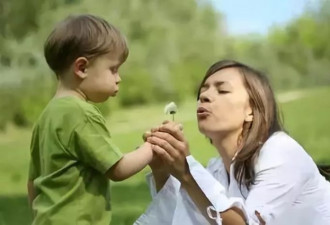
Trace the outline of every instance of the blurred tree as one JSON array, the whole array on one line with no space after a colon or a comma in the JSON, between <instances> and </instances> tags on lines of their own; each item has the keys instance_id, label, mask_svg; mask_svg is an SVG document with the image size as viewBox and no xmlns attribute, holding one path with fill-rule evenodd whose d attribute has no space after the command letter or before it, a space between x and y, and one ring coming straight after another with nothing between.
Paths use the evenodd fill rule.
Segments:
<instances>
[{"instance_id":1,"label":"blurred tree","mask_svg":"<svg viewBox=\"0 0 330 225\"><path fill-rule=\"evenodd\" d=\"M114 24L127 36L130 52L129 58L120 71L123 80L117 103L124 107L136 104L146 104L162 101L181 101L194 95L207 68L216 61L225 58L237 59L265 71L268 75L276 89L284 89L323 84L330 84L330 45L328 41L330 34L330 1L320 0L301 15L283 27L275 27L265 36L230 36L226 34L223 17L211 4L210 0L187 0L183 1L171 0L164 1L160 0L131 1L127 0L100 0L96 3L88 0L51 0L47 1L37 0L25 1L14 0L10 1L0 1L0 68L1 72L0 83L0 129L10 120L18 125L28 125L32 123L54 93L56 84L55 77L45 63L42 44L56 23L71 14L88 13L99 15ZM109 103L98 105L104 114L110 113Z\"/></svg>"},{"instance_id":2,"label":"blurred tree","mask_svg":"<svg viewBox=\"0 0 330 225\"><path fill-rule=\"evenodd\" d=\"M97 3L85 0L54 0L46 1L38 0L24 1L15 0L11 1L1 1L0 6L1 13L0 18L0 38L1 42L0 47L0 68L4 74L1 78L0 94L10 101L1 101L0 106L5 113L1 113L0 123L10 120L19 125L28 125L32 123L53 94L55 87L55 77L48 68L43 57L42 44L55 24L70 14L89 13L101 16L117 26L127 37L130 50L130 55L122 70L123 81L119 101L124 106L139 104L145 104L157 101L181 100L195 92L195 81L199 82L206 68L214 59L223 55L222 47L224 43L221 37L221 15L213 9L207 0L168 1L154 0L139 1L119 0L108 1L101 0ZM108 104L99 105L104 114L109 112ZM15 107L7 107L11 102L15 102Z\"/></svg>"}]
</instances>

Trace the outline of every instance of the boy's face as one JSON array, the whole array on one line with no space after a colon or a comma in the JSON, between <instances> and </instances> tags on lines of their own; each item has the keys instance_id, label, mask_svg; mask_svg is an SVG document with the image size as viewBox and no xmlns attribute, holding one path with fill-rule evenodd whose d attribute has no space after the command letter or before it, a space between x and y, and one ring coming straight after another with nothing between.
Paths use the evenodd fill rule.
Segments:
<instances>
[{"instance_id":1,"label":"boy's face","mask_svg":"<svg viewBox=\"0 0 330 225\"><path fill-rule=\"evenodd\" d=\"M106 54L98 57L93 60L87 64L85 72L86 76L82 81L80 85L81 91L86 95L87 99L93 102L103 102L107 100L111 96L115 96L119 90L119 84L121 80L118 70L121 63L119 59L110 54Z\"/></svg>"}]
</instances>

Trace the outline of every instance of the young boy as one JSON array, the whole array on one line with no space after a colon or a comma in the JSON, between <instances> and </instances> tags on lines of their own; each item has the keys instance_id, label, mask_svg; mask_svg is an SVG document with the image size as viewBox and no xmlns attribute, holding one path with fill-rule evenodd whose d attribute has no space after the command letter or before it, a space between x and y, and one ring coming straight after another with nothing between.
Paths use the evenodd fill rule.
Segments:
<instances>
[{"instance_id":1,"label":"young boy","mask_svg":"<svg viewBox=\"0 0 330 225\"><path fill-rule=\"evenodd\" d=\"M123 180L133 175L145 167L152 160L152 150L149 143L145 143L136 150L124 155L119 150L112 142L103 117L97 108L88 102L102 102L117 94L121 80L118 71L119 67L126 59L128 55L128 49L125 39L120 31L99 17L88 15L70 16L59 24L58 24L49 36L44 47L45 58L49 66L56 74L58 81L58 86L56 94L43 111L35 125L32 137L31 148L31 156L28 185L29 199L35 214L33 224L54 225L76 224L109 225L111 220L111 211L109 185L109 179L116 181Z\"/></svg>"}]
</instances>

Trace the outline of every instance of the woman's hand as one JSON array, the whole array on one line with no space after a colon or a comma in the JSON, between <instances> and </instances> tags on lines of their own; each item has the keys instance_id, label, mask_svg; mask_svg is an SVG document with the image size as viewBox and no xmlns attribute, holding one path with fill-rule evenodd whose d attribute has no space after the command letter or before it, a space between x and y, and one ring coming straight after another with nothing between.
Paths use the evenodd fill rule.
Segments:
<instances>
[{"instance_id":1,"label":"woman's hand","mask_svg":"<svg viewBox=\"0 0 330 225\"><path fill-rule=\"evenodd\" d=\"M155 184L157 192L160 191L165 184L168 179L170 175L168 168L166 164L163 159L154 152L152 160L149 164L150 167L152 171ZM143 140L146 141L150 136L151 138L151 134L158 131L159 129L159 127L155 128L153 128L149 131L145 132L143 135Z\"/></svg>"},{"instance_id":2,"label":"woman's hand","mask_svg":"<svg viewBox=\"0 0 330 225\"><path fill-rule=\"evenodd\" d=\"M156 174L162 173L160 174L167 173L169 172L167 171L166 170L166 169L162 159L158 156L155 154L154 153L152 161L149 164L150 168L152 169L153 173L158 173ZM157 132L159 129L159 127L155 128L151 128L150 131L146 131L143 135L142 137L145 142L146 142L149 137L151 137L152 133Z\"/></svg>"},{"instance_id":3,"label":"woman's hand","mask_svg":"<svg viewBox=\"0 0 330 225\"><path fill-rule=\"evenodd\" d=\"M172 122L166 121L163 125L154 130L151 134L147 139L148 142L152 144L152 148L156 154L161 159L163 163L162 167L167 169L171 174L181 181L185 179L188 176L190 176L190 173L188 165L186 161L186 156L190 154L189 150L189 146L187 142L184 137L182 130L182 125Z\"/></svg>"},{"instance_id":4,"label":"woman's hand","mask_svg":"<svg viewBox=\"0 0 330 225\"><path fill-rule=\"evenodd\" d=\"M215 224L215 221L208 216L206 208L212 204L199 186L190 172L188 164L186 160L186 156L190 155L189 146L183 135L182 126L173 122L166 122L161 126L153 130L147 138L147 141L152 144L152 150L155 152L154 157L159 157L162 161L162 167L169 171L169 173L176 177L181 183L181 184L200 211L201 213L210 224ZM229 209L221 214L221 218L225 218L225 224L245 224L244 216L242 212L233 209ZM256 214L259 219L261 218ZM157 180L156 185L157 187Z\"/></svg>"}]
</instances>

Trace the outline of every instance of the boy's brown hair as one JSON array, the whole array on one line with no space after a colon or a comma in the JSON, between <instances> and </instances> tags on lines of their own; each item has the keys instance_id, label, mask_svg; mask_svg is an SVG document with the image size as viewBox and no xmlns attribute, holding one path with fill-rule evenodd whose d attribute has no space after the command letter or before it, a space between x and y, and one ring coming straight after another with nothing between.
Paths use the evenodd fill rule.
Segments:
<instances>
[{"instance_id":1,"label":"boy's brown hair","mask_svg":"<svg viewBox=\"0 0 330 225\"><path fill-rule=\"evenodd\" d=\"M56 26L47 39L44 46L44 55L49 66L56 74L58 77L62 73L79 57L85 57L89 60L92 60L96 57L104 54L111 53L118 56L121 63L125 61L128 55L128 47L125 38L118 29L101 18L93 15L83 14L84 15L70 16Z\"/></svg>"}]
</instances>

